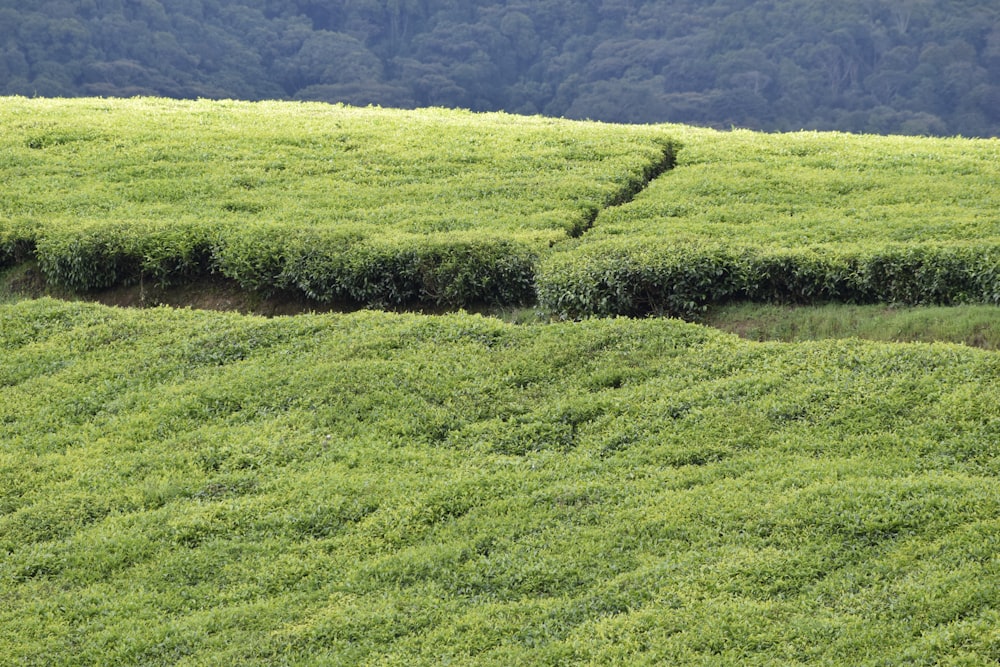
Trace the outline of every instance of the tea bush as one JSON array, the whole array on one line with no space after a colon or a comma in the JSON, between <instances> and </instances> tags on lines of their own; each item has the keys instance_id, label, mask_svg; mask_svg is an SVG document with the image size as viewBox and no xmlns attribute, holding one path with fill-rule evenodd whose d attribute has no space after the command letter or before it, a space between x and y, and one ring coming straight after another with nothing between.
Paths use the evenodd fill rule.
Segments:
<instances>
[{"instance_id":1,"label":"tea bush","mask_svg":"<svg viewBox=\"0 0 1000 667\"><path fill-rule=\"evenodd\" d=\"M0 306L0 628L0 657L12 664L478 664L990 664L998 659L995 628L1000 597L994 547L1000 539L1000 357L961 346L882 344L853 340L790 344L757 344L672 319L601 319L522 327L468 314L429 316L360 312L269 319L164 308L134 311L41 299Z\"/></svg>"},{"instance_id":2,"label":"tea bush","mask_svg":"<svg viewBox=\"0 0 1000 667\"><path fill-rule=\"evenodd\" d=\"M0 198L0 266L34 254L50 283L82 292L145 280L171 285L214 270L258 290L298 289L318 300L349 299L372 305L420 300L450 306L476 302L517 304L532 299L535 259L555 243L588 230L599 209L626 200L674 162L675 146L663 129L430 109L406 111L294 103L185 102L154 99L113 100L52 100L8 98L0 100L1 149L0 175L6 186Z\"/></svg>"},{"instance_id":3,"label":"tea bush","mask_svg":"<svg viewBox=\"0 0 1000 667\"><path fill-rule=\"evenodd\" d=\"M539 300L547 308L568 317L617 314L635 316L654 314L689 318L697 316L710 305L735 300L800 304L829 302L944 305L966 303L1000 304L1000 242L966 243L882 243L811 246L787 248L712 241L698 242L627 238L589 242L565 253L551 254L541 264L537 278Z\"/></svg>"},{"instance_id":4,"label":"tea bush","mask_svg":"<svg viewBox=\"0 0 1000 667\"><path fill-rule=\"evenodd\" d=\"M683 146L675 168L657 179L631 202L602 210L583 242L544 259L537 280L541 304L564 315L664 313L691 317L708 305L732 298L791 303L836 301L920 304L1000 303L1000 221L994 213L1000 197L1000 141L861 136L809 132L775 135L741 131L725 133L673 126L669 130Z\"/></svg>"}]
</instances>

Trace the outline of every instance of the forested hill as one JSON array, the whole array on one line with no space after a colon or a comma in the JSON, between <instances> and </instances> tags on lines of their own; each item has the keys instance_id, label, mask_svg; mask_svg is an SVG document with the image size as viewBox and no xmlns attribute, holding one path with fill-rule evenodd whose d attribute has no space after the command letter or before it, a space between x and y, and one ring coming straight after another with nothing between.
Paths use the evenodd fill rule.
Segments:
<instances>
[{"instance_id":1,"label":"forested hill","mask_svg":"<svg viewBox=\"0 0 1000 667\"><path fill-rule=\"evenodd\" d=\"M733 125L767 130L836 129L861 132L985 136L1000 135L1000 8L994 0L623 0L61 0L0 0L0 94L51 96L115 96L156 95L187 98L306 99L399 107L440 106L628 122L672 121L724 127Z\"/></svg>"}]
</instances>

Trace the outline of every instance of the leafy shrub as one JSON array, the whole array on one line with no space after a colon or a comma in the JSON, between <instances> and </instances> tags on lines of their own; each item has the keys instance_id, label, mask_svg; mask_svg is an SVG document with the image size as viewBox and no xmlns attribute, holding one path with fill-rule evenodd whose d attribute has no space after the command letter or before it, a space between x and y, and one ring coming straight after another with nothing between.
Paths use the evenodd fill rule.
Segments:
<instances>
[{"instance_id":1,"label":"leafy shrub","mask_svg":"<svg viewBox=\"0 0 1000 667\"><path fill-rule=\"evenodd\" d=\"M621 315L638 316L652 314L676 316L690 316L700 311L709 303L725 299L738 291L741 285L739 256L734 249L721 245L705 248L689 245L650 244L639 246L626 242L606 242L582 246L576 251L555 254L542 262L537 279L538 295L541 306L569 317L592 315Z\"/></svg>"},{"instance_id":2,"label":"leafy shrub","mask_svg":"<svg viewBox=\"0 0 1000 667\"><path fill-rule=\"evenodd\" d=\"M678 320L616 318L523 327L469 314L426 316L365 311L272 319L168 308L138 311L43 299L0 305L0 628L0 654L11 664L439 664L444 656L463 664L591 664L890 664L995 663L1000 600L995 553L1000 534L1000 361L996 354L948 344L907 345L846 340L763 346Z\"/></svg>"},{"instance_id":3,"label":"leafy shrub","mask_svg":"<svg viewBox=\"0 0 1000 667\"><path fill-rule=\"evenodd\" d=\"M635 127L433 109L406 111L311 104L120 100L110 104L88 100L28 100L13 97L0 104L0 147L12 156L0 169L0 179L10 185L0 204L11 215L0 220L0 262L7 263L34 251L48 280L74 290L92 290L149 279L162 283L177 283L214 270L256 291L298 290L318 300L390 305L420 301L452 307L473 303L519 304L532 298L535 260L553 244L587 231L601 208L628 200L651 179L674 163L675 148L663 127Z\"/></svg>"},{"instance_id":4,"label":"leafy shrub","mask_svg":"<svg viewBox=\"0 0 1000 667\"><path fill-rule=\"evenodd\" d=\"M832 301L911 304L1000 303L1000 245L930 243L804 247L797 249L716 244L669 243L650 240L642 244L630 240L593 243L546 259L539 268L538 293L541 305L566 317L663 314L680 317L693 317L710 304L737 298L766 302L801 303Z\"/></svg>"},{"instance_id":5,"label":"leafy shrub","mask_svg":"<svg viewBox=\"0 0 1000 667\"><path fill-rule=\"evenodd\" d=\"M105 224L101 225L84 225L63 229L47 229L36 237L34 251L42 271L53 284L80 291L99 289L121 284L131 284L147 277L165 285L180 282L208 273L211 245L204 226L179 224L168 226L145 224Z\"/></svg>"},{"instance_id":6,"label":"leafy shrub","mask_svg":"<svg viewBox=\"0 0 1000 667\"><path fill-rule=\"evenodd\" d=\"M35 240L37 236L37 224L33 219L23 220L18 224L11 224L4 226L0 226L0 268L20 263L34 256L35 250Z\"/></svg>"},{"instance_id":7,"label":"leafy shrub","mask_svg":"<svg viewBox=\"0 0 1000 667\"><path fill-rule=\"evenodd\" d=\"M864 303L941 304L973 302L998 303L1000 230L991 212L999 192L1000 170L994 141L859 136L811 132L776 135L739 131L725 133L689 127L669 128L685 149L677 156L677 167L654 181L630 202L601 210L588 234L563 253L545 260L539 270L539 297L543 305L567 316L662 313L686 317L699 313L707 304L736 298L767 302L806 303L833 301Z\"/></svg>"},{"instance_id":8,"label":"leafy shrub","mask_svg":"<svg viewBox=\"0 0 1000 667\"><path fill-rule=\"evenodd\" d=\"M868 251L860 258L858 271L864 293L868 301L914 304L944 304L974 302L1000 303L1000 244L966 244L960 245L920 244L887 246L874 251Z\"/></svg>"},{"instance_id":9,"label":"leafy shrub","mask_svg":"<svg viewBox=\"0 0 1000 667\"><path fill-rule=\"evenodd\" d=\"M364 304L399 305L416 302L453 306L473 303L518 304L533 298L534 268L538 252L531 242L479 234L366 236L362 230L349 228L320 228L295 231L275 226L255 226L234 231L221 238L214 252L217 270L248 288L262 291L295 289L320 302L349 301Z\"/></svg>"}]
</instances>

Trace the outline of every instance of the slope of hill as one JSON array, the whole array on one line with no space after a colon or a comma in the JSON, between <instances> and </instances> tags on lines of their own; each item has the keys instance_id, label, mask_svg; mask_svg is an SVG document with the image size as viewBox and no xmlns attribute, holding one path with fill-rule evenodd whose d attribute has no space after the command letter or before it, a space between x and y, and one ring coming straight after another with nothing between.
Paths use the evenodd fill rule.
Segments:
<instances>
[{"instance_id":1,"label":"slope of hill","mask_svg":"<svg viewBox=\"0 0 1000 667\"><path fill-rule=\"evenodd\" d=\"M626 200L673 162L673 147L663 127L623 126L441 110L404 111L295 103L181 102L165 100L50 100L0 99L1 147L5 154L0 176L7 186L0 196L0 265L35 255L49 281L78 291L144 281L174 283L214 272L261 291L292 289L319 300L391 305L419 301L455 306L472 302L517 303L534 298L534 266L539 255L557 242L584 232L601 208Z\"/></svg>"},{"instance_id":2,"label":"slope of hill","mask_svg":"<svg viewBox=\"0 0 1000 667\"><path fill-rule=\"evenodd\" d=\"M962 346L833 341L765 345L671 319L589 319L521 327L462 312L434 316L366 311L271 318L164 308L133 310L45 299L0 298L0 663L21 665L844 664L997 664L1000 597L1000 356ZM289 292L322 305L512 303L530 300L536 287L551 312L700 312L734 296L771 300L999 301L996 142L711 131L681 126L622 126L434 110L415 112L279 103L0 99L0 267L26 283L67 293L135 282L183 286L205 276L258 297Z\"/></svg>"},{"instance_id":3,"label":"slope of hill","mask_svg":"<svg viewBox=\"0 0 1000 667\"><path fill-rule=\"evenodd\" d=\"M773 135L746 131L723 132L666 126L681 145L675 169L657 179L631 202L602 210L591 230L576 247L547 256L538 271L540 301L551 309L573 315L666 313L689 316L711 304L733 299L806 303L833 301L867 303L943 304L973 301L1000 304L1000 140L939 139L804 132Z\"/></svg>"},{"instance_id":4,"label":"slope of hill","mask_svg":"<svg viewBox=\"0 0 1000 667\"><path fill-rule=\"evenodd\" d=\"M137 311L43 300L0 305L0 599L0 655L8 665L357 664L784 664L996 664L1000 589L996 545L1000 537L1000 356L953 345L892 345L845 341L790 345L753 343L673 320L600 320L523 328L464 314L435 317L368 312L269 319L169 309Z\"/></svg>"}]
</instances>

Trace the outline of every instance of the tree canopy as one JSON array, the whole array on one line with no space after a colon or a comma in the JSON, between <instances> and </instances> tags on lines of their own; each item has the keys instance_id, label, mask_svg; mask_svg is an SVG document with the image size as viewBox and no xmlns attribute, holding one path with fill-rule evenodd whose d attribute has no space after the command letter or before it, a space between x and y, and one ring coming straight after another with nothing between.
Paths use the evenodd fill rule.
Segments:
<instances>
[{"instance_id":1,"label":"tree canopy","mask_svg":"<svg viewBox=\"0 0 1000 667\"><path fill-rule=\"evenodd\" d=\"M0 0L0 94L51 96L119 96L152 95L186 98L301 99L401 107L444 106L624 122L681 122L720 127L740 126L766 130L835 129L860 132L981 136L1000 135L1000 10L992 0L845 0L835 3L814 0L504 0L13 0Z\"/></svg>"}]
</instances>

